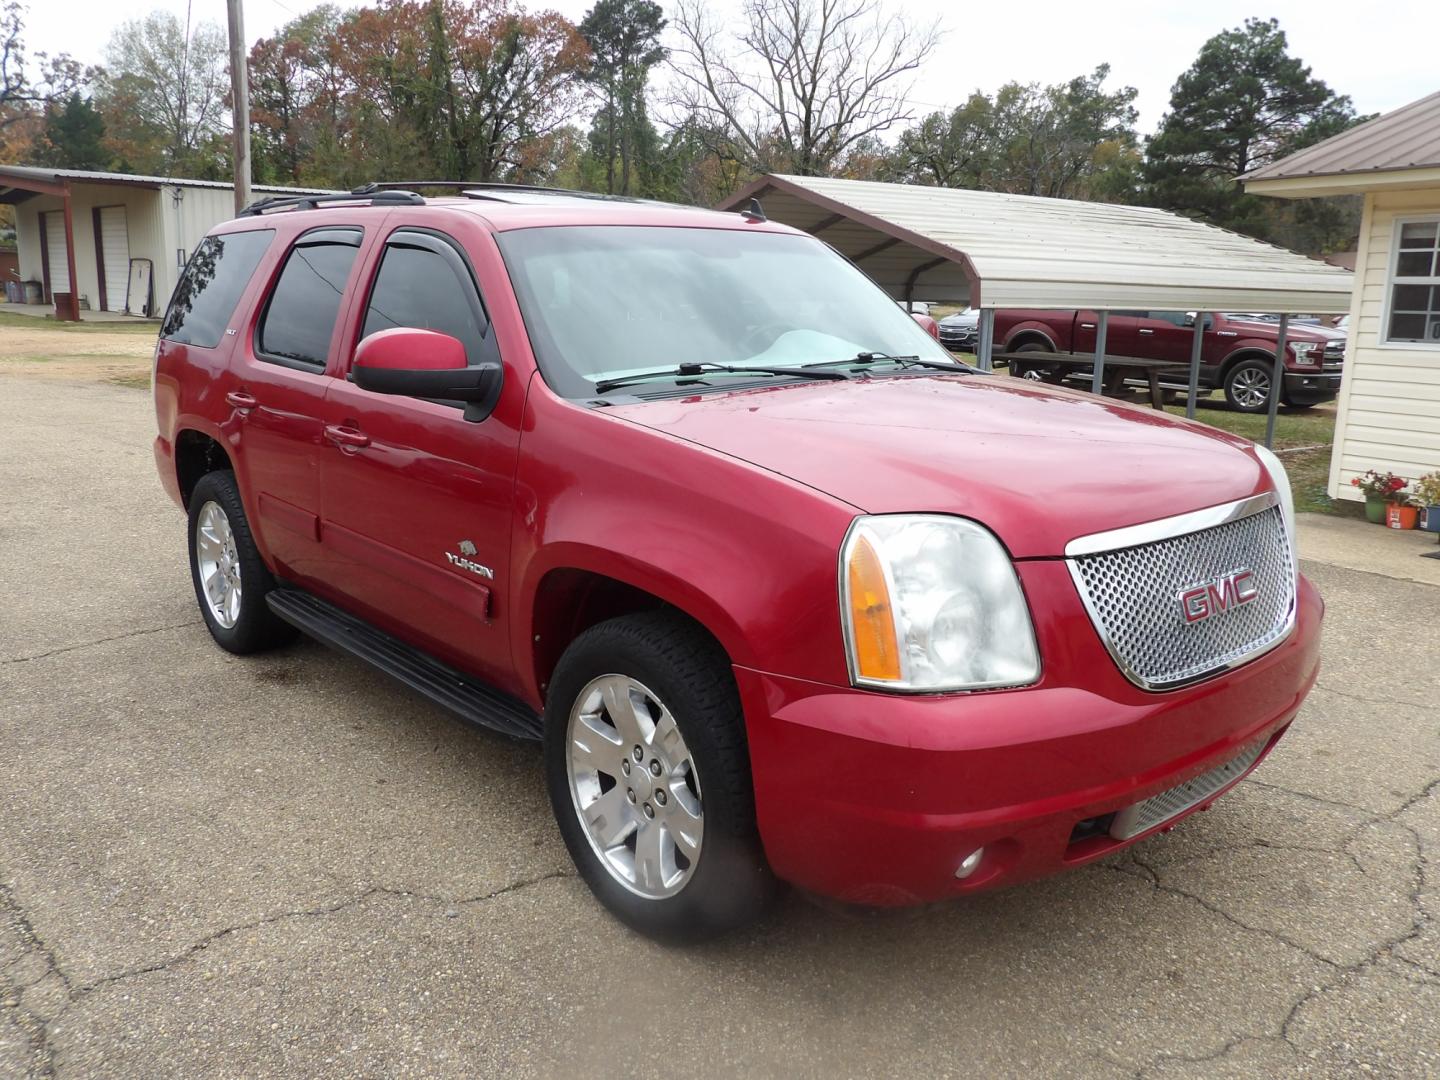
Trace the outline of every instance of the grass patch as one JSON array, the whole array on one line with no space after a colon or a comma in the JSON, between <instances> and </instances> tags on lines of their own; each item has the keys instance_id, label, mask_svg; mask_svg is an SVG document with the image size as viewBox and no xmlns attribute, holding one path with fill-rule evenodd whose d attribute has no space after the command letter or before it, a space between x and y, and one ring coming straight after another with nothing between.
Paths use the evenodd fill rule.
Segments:
<instances>
[{"instance_id":1,"label":"grass patch","mask_svg":"<svg viewBox=\"0 0 1440 1080\"><path fill-rule=\"evenodd\" d=\"M115 385L147 391L151 388L151 377L149 372L111 376L107 381Z\"/></svg>"},{"instance_id":2,"label":"grass patch","mask_svg":"<svg viewBox=\"0 0 1440 1080\"><path fill-rule=\"evenodd\" d=\"M118 321L90 322L78 322L58 321L52 316L39 317L0 310L0 327L78 334L95 333L130 333L154 337L158 335L159 322L155 320L129 319Z\"/></svg>"}]
</instances>

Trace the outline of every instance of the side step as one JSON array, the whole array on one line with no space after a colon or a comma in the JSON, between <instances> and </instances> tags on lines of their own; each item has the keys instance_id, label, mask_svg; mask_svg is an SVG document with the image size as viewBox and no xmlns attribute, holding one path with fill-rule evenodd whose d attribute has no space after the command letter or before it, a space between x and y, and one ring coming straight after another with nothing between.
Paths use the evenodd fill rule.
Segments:
<instances>
[{"instance_id":1,"label":"side step","mask_svg":"<svg viewBox=\"0 0 1440 1080\"><path fill-rule=\"evenodd\" d=\"M276 588L266 595L267 603L275 614L318 641L364 660L425 697L469 721L510 736L527 740L540 740L543 730L542 719L522 702L488 686L309 593L293 588Z\"/></svg>"}]
</instances>

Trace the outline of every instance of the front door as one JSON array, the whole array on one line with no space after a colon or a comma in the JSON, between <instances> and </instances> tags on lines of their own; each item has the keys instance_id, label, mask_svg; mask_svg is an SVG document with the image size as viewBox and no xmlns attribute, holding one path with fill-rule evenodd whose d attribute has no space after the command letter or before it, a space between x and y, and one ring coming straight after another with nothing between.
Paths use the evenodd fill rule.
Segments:
<instances>
[{"instance_id":1,"label":"front door","mask_svg":"<svg viewBox=\"0 0 1440 1080\"><path fill-rule=\"evenodd\" d=\"M323 512L322 530L327 578L322 591L375 624L457 666L503 686L510 681L510 654L503 601L508 573L513 487L525 386L508 370L498 407L479 423L466 418L462 404L372 393L338 377L328 389L325 423L328 444L322 454ZM431 328L461 340L471 364L501 359L471 262L456 241L431 231L401 228L389 234L362 309L352 312L349 353L367 335L395 327Z\"/></svg>"}]
</instances>

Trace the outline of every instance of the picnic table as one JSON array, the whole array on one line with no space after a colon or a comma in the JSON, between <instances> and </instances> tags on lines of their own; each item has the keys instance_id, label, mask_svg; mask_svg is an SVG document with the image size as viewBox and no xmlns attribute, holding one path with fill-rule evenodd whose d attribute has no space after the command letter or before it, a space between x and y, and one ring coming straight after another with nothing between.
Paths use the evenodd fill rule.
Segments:
<instances>
[{"instance_id":1,"label":"picnic table","mask_svg":"<svg viewBox=\"0 0 1440 1080\"><path fill-rule=\"evenodd\" d=\"M1155 409L1163 409L1165 390L1160 386L1159 377L1162 373L1177 373L1188 383L1188 364L1149 358L1105 355L1101 394L1116 398L1127 397L1126 382L1132 379L1144 381L1148 385L1150 402ZM1022 351L993 353L991 362L1007 364L1010 374L1060 385L1070 376L1093 371L1095 362L1094 353L1079 354L1071 352Z\"/></svg>"}]
</instances>

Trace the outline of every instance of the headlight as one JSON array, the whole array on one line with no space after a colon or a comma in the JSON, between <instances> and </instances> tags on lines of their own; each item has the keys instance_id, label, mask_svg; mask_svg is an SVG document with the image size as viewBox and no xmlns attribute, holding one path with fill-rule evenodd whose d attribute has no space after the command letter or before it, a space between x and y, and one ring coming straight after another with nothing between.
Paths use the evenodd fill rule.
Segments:
<instances>
[{"instance_id":1,"label":"headlight","mask_svg":"<svg viewBox=\"0 0 1440 1080\"><path fill-rule=\"evenodd\" d=\"M992 533L972 521L947 516L914 514L859 517L853 524L842 547L840 588L850 674L855 685L910 691L937 691L1018 686L1035 681L1039 675L1039 659L1027 606L1010 557Z\"/></svg>"},{"instance_id":2,"label":"headlight","mask_svg":"<svg viewBox=\"0 0 1440 1080\"><path fill-rule=\"evenodd\" d=\"M1298 571L1298 552L1296 534L1296 521L1292 489L1284 465L1273 452L1261 445L1255 444L1253 449L1268 473L1280 502L1282 514L1290 544L1292 559Z\"/></svg>"},{"instance_id":3,"label":"headlight","mask_svg":"<svg viewBox=\"0 0 1440 1080\"><path fill-rule=\"evenodd\" d=\"M1297 364L1309 366L1317 365L1320 361L1322 350L1319 343L1309 342L1293 342L1290 347Z\"/></svg>"}]
</instances>

